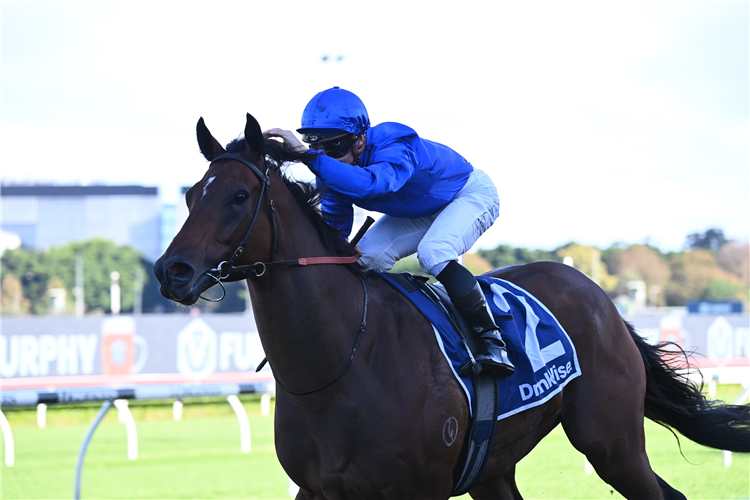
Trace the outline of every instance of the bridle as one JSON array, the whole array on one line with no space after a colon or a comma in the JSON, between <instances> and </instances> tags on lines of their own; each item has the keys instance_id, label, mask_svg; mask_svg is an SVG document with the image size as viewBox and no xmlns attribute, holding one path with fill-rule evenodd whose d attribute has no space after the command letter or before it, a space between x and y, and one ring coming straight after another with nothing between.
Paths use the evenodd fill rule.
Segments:
<instances>
[{"instance_id":1,"label":"bridle","mask_svg":"<svg viewBox=\"0 0 750 500\"><path fill-rule=\"evenodd\" d=\"M261 190L250 223L242 241L227 260L221 262L214 268L210 269L204 273L215 280L222 287L222 296L216 300L200 296L202 299L211 302L217 302L223 299L227 293L222 282L230 282L259 277L264 275L268 266L291 265L298 265L303 266L321 264L350 264L358 261L359 256L341 257L317 257L278 261L273 261L277 247L277 231L275 217L275 204L270 194L270 183L269 168L264 172L253 163L241 155L230 153L224 153L213 159L211 163L222 160L233 160L241 162L257 175L261 182ZM233 266L234 261L242 255L245 246L256 221L265 194L268 200L272 237L270 256L266 262L258 262L248 265Z\"/></svg>"},{"instance_id":2,"label":"bridle","mask_svg":"<svg viewBox=\"0 0 750 500\"><path fill-rule=\"evenodd\" d=\"M270 195L270 168L264 172L253 163L241 155L230 153L224 153L214 158L211 163L222 160L233 160L238 161L249 168L257 175L261 182L261 190L250 223L242 241L227 260L221 262L214 268L209 270L204 273L215 280L222 287L222 296L217 299L201 298L210 302L218 302L226 296L226 290L222 282L231 282L251 278L257 278L263 276L269 266L284 265L304 266L322 264L350 264L359 261L359 255L347 257L316 257L279 261L273 261L277 246L277 231L275 217L275 204ZM242 255L243 251L257 218L265 194L270 207L269 214L271 224L272 240L270 255L268 261L247 265L233 266L234 261ZM358 274L357 276L362 284L364 291L364 299L363 316L353 348L347 362L339 374L332 380L315 389L307 391L293 391L284 386L277 378L276 383L291 395L304 395L314 393L336 382L350 366L367 324L367 314L368 294L366 284L363 278ZM371 222L369 221L352 241L354 246ZM260 370L266 362L267 358L258 366L256 372Z\"/></svg>"},{"instance_id":3,"label":"bridle","mask_svg":"<svg viewBox=\"0 0 750 500\"><path fill-rule=\"evenodd\" d=\"M242 241L227 260L220 262L216 268L208 270L205 274L214 279L222 287L222 295L219 299L200 298L212 302L217 302L225 298L226 292L222 282L227 281L237 281L252 276L258 277L265 273L265 264L259 262L250 266L232 266L233 262L242 255L243 251L258 215L265 193L269 203L272 235L271 253L269 261L273 259L276 250L277 234L275 219L275 205L270 194L270 183L269 168L264 172L253 163L239 154L225 153L213 159L211 163L222 160L233 160L241 162L257 175L261 182L261 190L249 225ZM260 272L256 269L259 265L261 269Z\"/></svg>"}]
</instances>

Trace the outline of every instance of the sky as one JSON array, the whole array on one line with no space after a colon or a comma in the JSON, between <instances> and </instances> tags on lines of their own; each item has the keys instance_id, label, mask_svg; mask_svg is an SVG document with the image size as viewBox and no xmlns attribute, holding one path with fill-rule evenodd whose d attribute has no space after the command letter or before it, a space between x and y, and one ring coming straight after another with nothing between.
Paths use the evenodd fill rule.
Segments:
<instances>
[{"instance_id":1,"label":"sky","mask_svg":"<svg viewBox=\"0 0 750 500\"><path fill-rule=\"evenodd\" d=\"M242 134L247 111L265 128L298 129L303 106L318 92L336 85L354 92L365 102L373 124L394 120L412 127L423 137L448 145L492 177L501 195L500 217L474 249L505 245L552 250L571 241L606 248L616 243L649 243L665 251L682 250L687 235L719 227L729 238L747 242L750 230L750 10L747 2L437 1L166 1L2 2L2 78L0 118L0 173L3 183L139 185L158 187L164 204L182 203L179 189L199 181L207 167L195 140L195 124L201 116L215 137L224 144ZM305 181L314 178L304 166L293 166L288 174Z\"/></svg>"}]
</instances>

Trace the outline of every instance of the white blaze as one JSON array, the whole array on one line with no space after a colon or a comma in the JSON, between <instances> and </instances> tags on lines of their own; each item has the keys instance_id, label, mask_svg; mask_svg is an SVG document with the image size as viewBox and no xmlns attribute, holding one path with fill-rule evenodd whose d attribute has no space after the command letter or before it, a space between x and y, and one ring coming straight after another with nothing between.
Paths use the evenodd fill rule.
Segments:
<instances>
[{"instance_id":1,"label":"white blaze","mask_svg":"<svg viewBox=\"0 0 750 500\"><path fill-rule=\"evenodd\" d=\"M206 195L208 187L213 181L215 179L215 175L214 177L209 178L206 182L205 186L203 188L203 192L201 198L201 199Z\"/></svg>"}]
</instances>

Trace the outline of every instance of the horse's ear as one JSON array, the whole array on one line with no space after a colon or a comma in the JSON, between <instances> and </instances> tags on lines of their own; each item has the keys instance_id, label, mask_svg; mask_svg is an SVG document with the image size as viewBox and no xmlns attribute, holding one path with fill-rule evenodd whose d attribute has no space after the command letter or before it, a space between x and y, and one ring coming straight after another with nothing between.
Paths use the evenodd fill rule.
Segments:
<instances>
[{"instance_id":1,"label":"horse's ear","mask_svg":"<svg viewBox=\"0 0 750 500\"><path fill-rule=\"evenodd\" d=\"M245 138L246 144L252 154L262 156L264 152L264 138L259 124L253 116L247 113L245 131Z\"/></svg>"},{"instance_id":2,"label":"horse's ear","mask_svg":"<svg viewBox=\"0 0 750 500\"><path fill-rule=\"evenodd\" d=\"M213 137L206 126L202 117L201 117L197 124L197 138L200 149L205 158L210 161L222 154L226 152L219 142Z\"/></svg>"}]
</instances>

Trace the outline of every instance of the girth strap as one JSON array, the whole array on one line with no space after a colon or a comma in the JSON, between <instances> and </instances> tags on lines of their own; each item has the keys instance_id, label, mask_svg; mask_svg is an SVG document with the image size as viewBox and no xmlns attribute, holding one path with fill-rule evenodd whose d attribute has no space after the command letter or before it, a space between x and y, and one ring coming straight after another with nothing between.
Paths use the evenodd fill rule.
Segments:
<instances>
[{"instance_id":1,"label":"girth strap","mask_svg":"<svg viewBox=\"0 0 750 500\"><path fill-rule=\"evenodd\" d=\"M478 375L471 373L474 386L476 407L467 431L459 462L454 471L454 486L451 496L459 496L469 491L475 484L490 454L493 442L498 413L498 385L496 379L485 370ZM427 278L406 273L396 274L388 273L388 278L396 282L408 292L418 290L432 301L447 316L465 347L472 362L475 339L466 323L450 301L448 296L442 287L433 286L427 283ZM495 321L512 320L512 315L495 316Z\"/></svg>"}]
</instances>

